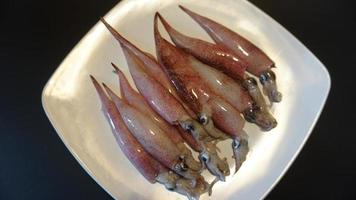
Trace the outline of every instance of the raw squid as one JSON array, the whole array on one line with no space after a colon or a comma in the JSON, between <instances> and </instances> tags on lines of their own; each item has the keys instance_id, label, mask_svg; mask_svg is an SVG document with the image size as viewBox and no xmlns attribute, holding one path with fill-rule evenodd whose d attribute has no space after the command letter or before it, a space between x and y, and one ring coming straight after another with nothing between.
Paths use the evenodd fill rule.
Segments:
<instances>
[{"instance_id":1,"label":"raw squid","mask_svg":"<svg viewBox=\"0 0 356 200\"><path fill-rule=\"evenodd\" d=\"M142 66L145 70L148 75L153 78L161 84L165 88L182 104L184 108L190 116L194 119L197 117L195 113L182 101L162 69L153 57L153 56L147 53L142 51L123 37L112 27L103 19L101 20L114 37L118 40L122 47L126 57L130 57L128 54L130 53L135 55L136 59L139 59L143 64ZM212 137L217 138L222 140L226 138L224 133L217 129L209 123L203 123L203 125L206 130Z\"/></svg>"},{"instance_id":2,"label":"raw squid","mask_svg":"<svg viewBox=\"0 0 356 200\"><path fill-rule=\"evenodd\" d=\"M204 148L200 151L199 158L201 161L210 172L221 180L225 180L225 176L229 175L229 168L226 159L221 159L216 152L216 147L210 143L213 139L198 122L191 118L179 102L158 82L147 74L143 68L144 63L137 59L138 58L128 50L126 53L127 57L126 58L128 63L129 69L137 88L150 106L164 119L171 124L181 126L186 131L192 134L197 142ZM125 52L128 49L123 48Z\"/></svg>"},{"instance_id":3,"label":"raw squid","mask_svg":"<svg viewBox=\"0 0 356 200\"><path fill-rule=\"evenodd\" d=\"M204 120L208 122L211 121L220 129L226 133L228 133L234 141L232 146L238 146L234 150L236 165L237 167L241 165L240 161L245 159L246 154L242 156L241 152L248 152L247 140L246 142L247 136L242 130L244 123L244 119L241 117L240 112L223 99L213 93L199 74L193 69L194 62L199 62L195 58L174 46L163 38L160 34L158 28L158 16L156 13L154 21L154 33L158 60L162 67L164 67L166 74L168 75L175 86L177 92L180 96L195 112L204 117ZM241 158L236 158L237 154ZM244 143L244 147L240 145Z\"/></svg>"},{"instance_id":4,"label":"raw squid","mask_svg":"<svg viewBox=\"0 0 356 200\"><path fill-rule=\"evenodd\" d=\"M208 188L208 184L202 179L199 180L197 185L194 187L191 180L184 179L158 162L149 154L146 151L133 135L129 131L123 121L115 105L107 96L99 84L93 76L90 76L102 104L102 109L106 118L109 121L115 137L120 148L126 157L143 176L151 183L157 182L165 186L167 190L176 192L185 195L191 200L197 200L202 193L206 192Z\"/></svg>"},{"instance_id":5,"label":"raw squid","mask_svg":"<svg viewBox=\"0 0 356 200\"><path fill-rule=\"evenodd\" d=\"M211 90L216 94L222 97L239 111L244 114L246 120L250 122L255 123L263 130L268 131L275 127L277 123L273 116L269 112L266 106L264 101L256 103L251 97L246 90L230 77L222 73L218 70L204 64L200 62L196 59L192 57L189 57L192 69L202 77L206 84L208 84ZM168 31L172 36L174 31L164 19L164 18L157 13L157 15L161 20ZM177 51L178 55L173 55L182 57L185 54L179 54L182 51ZM202 49L208 50L208 47ZM183 38L182 34L179 38Z\"/></svg>"},{"instance_id":6,"label":"raw squid","mask_svg":"<svg viewBox=\"0 0 356 200\"><path fill-rule=\"evenodd\" d=\"M276 126L277 122L268 110L267 105L255 79L249 76L248 72L259 78L262 85L264 94L268 96L270 102L281 102L282 94L277 90L276 77L272 69L276 65L263 51L243 37L224 26L208 18L180 6L182 10L195 20L209 35L215 43L211 43L182 34L176 30L157 12L154 18L154 39L156 47L157 60L150 54L141 50L122 36L101 17L101 21L120 44L127 61L130 73L139 92L134 90L121 70L112 63L116 73L119 78L121 97L117 96L108 86L103 83L103 89L95 78L89 75L101 102L103 112L110 125L121 150L138 171L151 183L159 182L168 190L183 194L191 200L198 200L201 194L207 192L211 194L213 185L219 181L225 181L226 176L231 173L226 158L220 158L218 154L217 142L231 138L236 173L244 162L249 151L247 134L243 130L245 120L256 124L264 131L270 130ZM176 47L162 37L158 28L158 18L162 23ZM217 178L210 184L207 183L201 173L205 168ZM199 153L199 162L194 159L191 151L186 144Z\"/></svg>"},{"instance_id":7,"label":"raw squid","mask_svg":"<svg viewBox=\"0 0 356 200\"><path fill-rule=\"evenodd\" d=\"M169 80L165 75L161 68L159 66L154 57L150 54L146 52L144 52L137 47L126 39L120 34L102 18L101 17L101 21L120 44L121 46L126 48L132 52L134 54L144 63L147 68L148 73L153 77L160 83L184 106L187 111L191 116L191 117L195 117L195 114L180 100L178 95L176 93Z\"/></svg>"},{"instance_id":8,"label":"raw squid","mask_svg":"<svg viewBox=\"0 0 356 200\"><path fill-rule=\"evenodd\" d=\"M202 151L202 147L198 144L192 136L184 131L184 132L180 133L175 127L169 124L156 113L146 102L142 95L135 91L130 85L128 81L120 69L113 64L112 64L115 70L119 77L121 95L123 100L125 101L142 113L145 114L156 122L156 123L171 139L175 143L179 149L184 155L184 157L187 161L187 165L194 170L197 171L201 169L201 165L195 161L190 150L184 144L185 140L183 139L181 135L185 134L185 138L190 138L187 140L191 147L197 151Z\"/></svg>"},{"instance_id":9,"label":"raw squid","mask_svg":"<svg viewBox=\"0 0 356 200\"><path fill-rule=\"evenodd\" d=\"M141 144L145 149L148 152L156 159L167 167L184 177L195 181L200 178L202 178L199 173L193 170L188 166L183 153L179 149L175 143L159 128L153 120L145 115L141 113L119 97L109 88L104 84L105 89L118 109L123 120L130 131Z\"/></svg>"},{"instance_id":10,"label":"raw squid","mask_svg":"<svg viewBox=\"0 0 356 200\"><path fill-rule=\"evenodd\" d=\"M179 32L169 25L167 21L158 13L159 18L170 36L170 37L177 47L182 49L186 52L192 55L202 62L219 70L223 72L234 79L245 87L255 102L257 106L261 107L261 109L268 109L263 96L259 88L255 79L247 75L245 71L248 66L246 62L238 57L230 50L221 45L217 44L210 43L205 41L187 36Z\"/></svg>"},{"instance_id":11,"label":"raw squid","mask_svg":"<svg viewBox=\"0 0 356 200\"><path fill-rule=\"evenodd\" d=\"M274 73L271 69L275 67L275 63L259 48L246 39L242 36L222 25L206 17L200 15L182 6L179 7L185 12L203 28L217 44L220 44L231 50L240 58L244 60L247 64L247 71L248 71L259 78L262 85L263 85L265 94L268 96L271 102L280 102L282 98L282 94L278 92L276 82L276 77Z\"/></svg>"}]
</instances>

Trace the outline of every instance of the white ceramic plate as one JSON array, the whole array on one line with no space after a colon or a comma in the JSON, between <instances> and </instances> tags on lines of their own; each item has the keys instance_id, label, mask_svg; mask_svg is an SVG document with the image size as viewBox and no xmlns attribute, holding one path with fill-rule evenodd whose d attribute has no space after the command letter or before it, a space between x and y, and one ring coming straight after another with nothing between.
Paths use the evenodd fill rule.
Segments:
<instances>
[{"instance_id":1,"label":"white ceramic plate","mask_svg":"<svg viewBox=\"0 0 356 200\"><path fill-rule=\"evenodd\" d=\"M279 123L278 127L268 133L262 133L253 125L246 125L245 129L250 135L250 145L251 151L246 162L235 176L230 176L225 183L218 183L215 188L211 199L261 199L269 192L287 170L303 146L310 134L320 114L328 94L330 86L330 80L328 72L319 60L293 36L280 25L249 2L242 0L226 0L222 1L214 0L197 1L189 0L124 0L109 12L105 17L118 31L139 47L154 54L153 27L153 16L156 11L160 11L174 27L193 36L211 41L205 32L190 18L177 7L178 2L197 12L207 16L223 24L245 36L266 52L277 64L276 72L280 89L284 96L283 100L280 104L275 104L272 110ZM50 79L45 87L42 97L43 106L50 120L66 146L89 174L109 193L116 199L184 199L184 197L167 191L159 184L151 185L139 174L122 154L100 109L100 102L87 75L92 74L118 91L117 78L112 73L110 62L115 61L130 78L124 57L118 44L100 22L78 43ZM226 156L231 153L230 143L221 148ZM206 194L201 199L209 199Z\"/></svg>"}]
</instances>

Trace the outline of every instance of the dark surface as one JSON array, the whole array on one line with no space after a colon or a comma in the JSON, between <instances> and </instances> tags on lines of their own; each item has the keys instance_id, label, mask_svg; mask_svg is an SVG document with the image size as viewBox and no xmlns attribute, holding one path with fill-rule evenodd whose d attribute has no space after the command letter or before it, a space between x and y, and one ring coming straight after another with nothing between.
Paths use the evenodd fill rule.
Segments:
<instances>
[{"instance_id":1,"label":"dark surface","mask_svg":"<svg viewBox=\"0 0 356 200\"><path fill-rule=\"evenodd\" d=\"M109 195L85 172L65 147L47 119L41 105L41 92L44 85L61 61L87 32L117 1L112 0L102 1L97 0L29 1L10 1L0 1L0 65L1 69L0 124L0 199L110 199ZM355 84L354 72L356 60L356 6L354 0L251 0L259 7L279 22L305 44L326 66L331 74L332 84L330 95L323 113L306 145L288 172L268 197L268 199L356 199L356 137L353 123L355 118L353 114L354 109L355 95L351 91Z\"/></svg>"}]
</instances>

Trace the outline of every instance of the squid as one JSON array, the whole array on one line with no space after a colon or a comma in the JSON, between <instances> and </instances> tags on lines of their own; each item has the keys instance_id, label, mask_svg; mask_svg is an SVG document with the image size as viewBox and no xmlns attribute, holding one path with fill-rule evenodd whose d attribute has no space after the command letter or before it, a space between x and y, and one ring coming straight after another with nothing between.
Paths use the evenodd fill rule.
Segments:
<instances>
[{"instance_id":1,"label":"squid","mask_svg":"<svg viewBox=\"0 0 356 200\"><path fill-rule=\"evenodd\" d=\"M162 37L159 32L158 27L158 16L156 13L154 20L154 34L158 61L165 70L165 72L171 80L180 96L190 107L190 108L201 116L203 116L206 121L212 121L219 129L228 134L233 140L232 144L236 164L235 171L236 172L246 157L248 150L247 134L242 130L245 122L240 113L240 112L222 98L211 91L210 87L206 84L204 80L194 69L193 65L196 65L197 60L192 56L177 48Z\"/></svg>"},{"instance_id":2,"label":"squid","mask_svg":"<svg viewBox=\"0 0 356 200\"><path fill-rule=\"evenodd\" d=\"M153 78L162 85L164 89L168 90L170 94L174 96L178 102L182 105L191 118L196 119L197 117L195 113L182 101L163 70L151 54L144 52L137 47L126 39L121 35L111 26L104 20L106 19L101 18L101 21L120 44L127 58L131 58L129 54L132 54L143 63L142 67L143 67L148 75ZM226 139L226 135L217 129L210 123L206 123L202 117L197 120L203 124L205 130L207 131L209 135L220 140Z\"/></svg>"},{"instance_id":3,"label":"squid","mask_svg":"<svg viewBox=\"0 0 356 200\"><path fill-rule=\"evenodd\" d=\"M185 159L185 155L179 149L175 143L165 134L163 130L159 128L153 120L149 117L141 113L118 96L107 86L103 84L104 88L112 100L115 104L125 124L129 130L140 143L144 148L150 154L161 163L178 174L184 177L193 181L195 186L196 181L203 178L200 173L195 171L190 168Z\"/></svg>"},{"instance_id":4,"label":"squid","mask_svg":"<svg viewBox=\"0 0 356 200\"><path fill-rule=\"evenodd\" d=\"M151 108L157 112L162 118L172 125L180 126L184 130L191 134L195 139L204 149L199 153L199 158L202 164L208 169L210 173L219 178L219 180L225 181L225 177L229 175L229 167L227 163L226 158L222 159L218 156L216 147L212 143L213 139L198 122L191 118L182 105L178 102L174 96L170 93L158 82L155 79L148 75L144 69L143 63L131 52L124 48L123 48L126 53L129 70L137 88Z\"/></svg>"},{"instance_id":5,"label":"squid","mask_svg":"<svg viewBox=\"0 0 356 200\"><path fill-rule=\"evenodd\" d=\"M270 114L269 110L265 107L257 105L245 89L228 76L213 68L204 64L193 58L191 60L192 65L191 65L195 72L203 78L205 83L209 86L214 93L221 97L229 103L236 109L242 113L246 121L251 123L255 123L263 131L269 131L277 126L277 122L275 118Z\"/></svg>"},{"instance_id":6,"label":"squid","mask_svg":"<svg viewBox=\"0 0 356 200\"><path fill-rule=\"evenodd\" d=\"M173 140L175 140L178 146L178 147L183 146L182 141L183 139L179 137L179 132L178 134L176 129L175 129L165 121L154 111L149 106L145 101L144 103L144 98L131 87L123 73L114 65L113 65L119 77L120 83L120 89L125 99L131 104L135 104L137 106L135 107L140 107L139 109L142 113L146 113L150 116L153 117L162 128L163 129L169 132L170 130L170 134L172 138L177 138ZM193 146L197 151L201 153L199 156L200 160L204 160L203 164L207 162L209 158L210 157L214 157L212 158L218 157L217 152L212 150L214 147L209 143L205 143L204 146L209 149L208 152L214 155L208 155L205 153L200 145L197 147L195 146L196 142L194 139ZM182 147L182 152L187 152L186 148ZM185 132L181 134L183 134L187 135L187 133ZM189 157L192 154L188 152ZM212 167L208 167L209 172L211 168ZM210 173L214 174L214 170ZM220 179L224 179L222 176Z\"/></svg>"},{"instance_id":7,"label":"squid","mask_svg":"<svg viewBox=\"0 0 356 200\"><path fill-rule=\"evenodd\" d=\"M186 13L195 21L206 31L216 44L219 44L229 49L235 53L239 58L244 60L247 64L247 71L258 77L259 77L260 81L263 86L264 92L268 97L271 102L280 102L282 99L282 94L278 91L276 81L276 75L271 69L275 67L275 63L259 48L242 36L228 28L208 18L198 14L182 6L178 6Z\"/></svg>"},{"instance_id":8,"label":"squid","mask_svg":"<svg viewBox=\"0 0 356 200\"><path fill-rule=\"evenodd\" d=\"M114 103L106 94L96 79L92 75L90 77L96 90L102 105L102 109L107 120L108 120L118 144L121 150L134 167L140 172L146 180L153 184L157 182L163 185L166 189L187 196L191 200L198 200L200 195L206 192L209 186L203 179L199 180L198 184L194 187L191 180L185 179L161 164L150 155L130 132L122 120L121 116Z\"/></svg>"},{"instance_id":9,"label":"squid","mask_svg":"<svg viewBox=\"0 0 356 200\"><path fill-rule=\"evenodd\" d=\"M120 34L103 18L101 18L101 21L105 26L108 30L120 44L122 47L126 47L129 50L144 62L144 63L147 68L148 73L164 86L184 107L190 115L190 116L194 117L195 116L194 112L191 111L179 98L177 94L174 89L170 83L169 79L167 78L162 70L158 65L158 64L155 59L150 53L142 51L136 46L129 41Z\"/></svg>"},{"instance_id":10,"label":"squid","mask_svg":"<svg viewBox=\"0 0 356 200\"><path fill-rule=\"evenodd\" d=\"M156 123L171 139L175 143L179 149L184 155L184 159L187 160L187 166L196 171L200 171L201 167L200 163L195 161L192 155L192 152L188 149L184 143L186 141L194 150L198 151L202 151L202 147L195 140L192 136L184 131L180 132L173 126L169 124L162 118L146 103L144 98L137 92L133 89L123 73L116 65L112 63L113 67L119 78L120 88L121 94L121 98L140 112L145 114L156 122ZM182 138L182 134L184 137L185 139Z\"/></svg>"},{"instance_id":11,"label":"squid","mask_svg":"<svg viewBox=\"0 0 356 200\"><path fill-rule=\"evenodd\" d=\"M194 71L200 75L209 86L214 93L222 97L229 103L242 113L247 121L257 124L263 131L268 131L276 127L277 123L274 117L270 114L261 94L261 101L257 102L254 100L244 88L230 77L216 69L202 63L195 58L191 57L190 59L191 65ZM177 35L177 33L164 19L158 12L157 15L170 35ZM256 82L256 90L259 91L257 86ZM208 48L202 48L207 50L209 52ZM175 56L185 56L183 55L177 55ZM176 37L171 36L171 39ZM176 42L176 39L172 40ZM209 54L208 52L203 54ZM181 38L183 37L181 34Z\"/></svg>"},{"instance_id":12,"label":"squid","mask_svg":"<svg viewBox=\"0 0 356 200\"><path fill-rule=\"evenodd\" d=\"M244 86L247 90L257 105L263 109L267 109L267 105L255 79L247 75L246 70L248 64L243 60L238 57L230 50L221 45L211 43L198 39L187 36L181 33L176 30L158 13L157 14L168 33L173 43L179 48L192 55L202 62L219 70L232 77L238 82Z\"/></svg>"},{"instance_id":13,"label":"squid","mask_svg":"<svg viewBox=\"0 0 356 200\"><path fill-rule=\"evenodd\" d=\"M253 82L256 84L250 84L246 87L254 94L258 96L257 101L248 94L243 87L227 75L220 73L220 71L212 68L192 58L191 60L193 69L204 79L214 92L222 97L226 100L238 110L243 113L246 120L250 122L255 123L263 130L267 131L277 126L277 122L268 110L265 102L260 92L254 79L250 79L244 82L252 83ZM161 15L158 12L157 15L173 40L179 47L184 42L183 46L195 46L193 51L197 53L194 54L206 58L202 60L212 60L211 57L219 58L219 56L207 55L215 51L210 51L209 45L214 49L215 44L205 43L204 41L196 39L190 39L173 29ZM200 49L204 49L207 51L200 51L197 47ZM226 53L226 54L233 55L233 54ZM244 76L242 73L241 78Z\"/></svg>"}]
</instances>

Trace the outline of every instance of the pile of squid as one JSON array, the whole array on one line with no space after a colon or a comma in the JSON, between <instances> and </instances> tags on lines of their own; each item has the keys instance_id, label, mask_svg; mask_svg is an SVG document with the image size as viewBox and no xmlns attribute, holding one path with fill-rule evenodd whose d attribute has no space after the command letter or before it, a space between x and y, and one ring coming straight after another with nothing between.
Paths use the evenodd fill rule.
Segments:
<instances>
[{"instance_id":1,"label":"pile of squid","mask_svg":"<svg viewBox=\"0 0 356 200\"><path fill-rule=\"evenodd\" d=\"M230 175L230 169L226 158L219 155L218 142L230 139L235 165L235 174L246 159L246 155L249 151L248 142L248 136L243 129L245 121L256 124L264 131L268 131L276 127L277 123L271 113L263 95L264 93L271 103L281 101L281 95L276 86L276 77L272 70L275 65L271 59L260 49L243 37L222 25L208 18L180 6L180 8L202 27L213 39L213 43L190 37L177 31L157 12L154 18L154 37L157 59L150 54L140 49L122 36L102 18L101 21L120 44L125 56L127 64L137 90L132 87L122 71L112 62L113 69L119 80L120 96L104 83L100 84L91 74L90 76L101 102L104 113L112 128L115 137L122 151L135 168L151 183L157 182L164 185L166 189L179 193L193 200L199 199L200 195L207 192L211 194L213 185L219 181L225 181L226 176ZM158 25L159 20L173 41L174 45L161 36ZM209 184L201 174L206 169L217 178ZM258 77L263 88L263 93L259 88L257 82L253 76ZM192 151L198 152L198 158L194 157Z\"/></svg>"}]
</instances>

